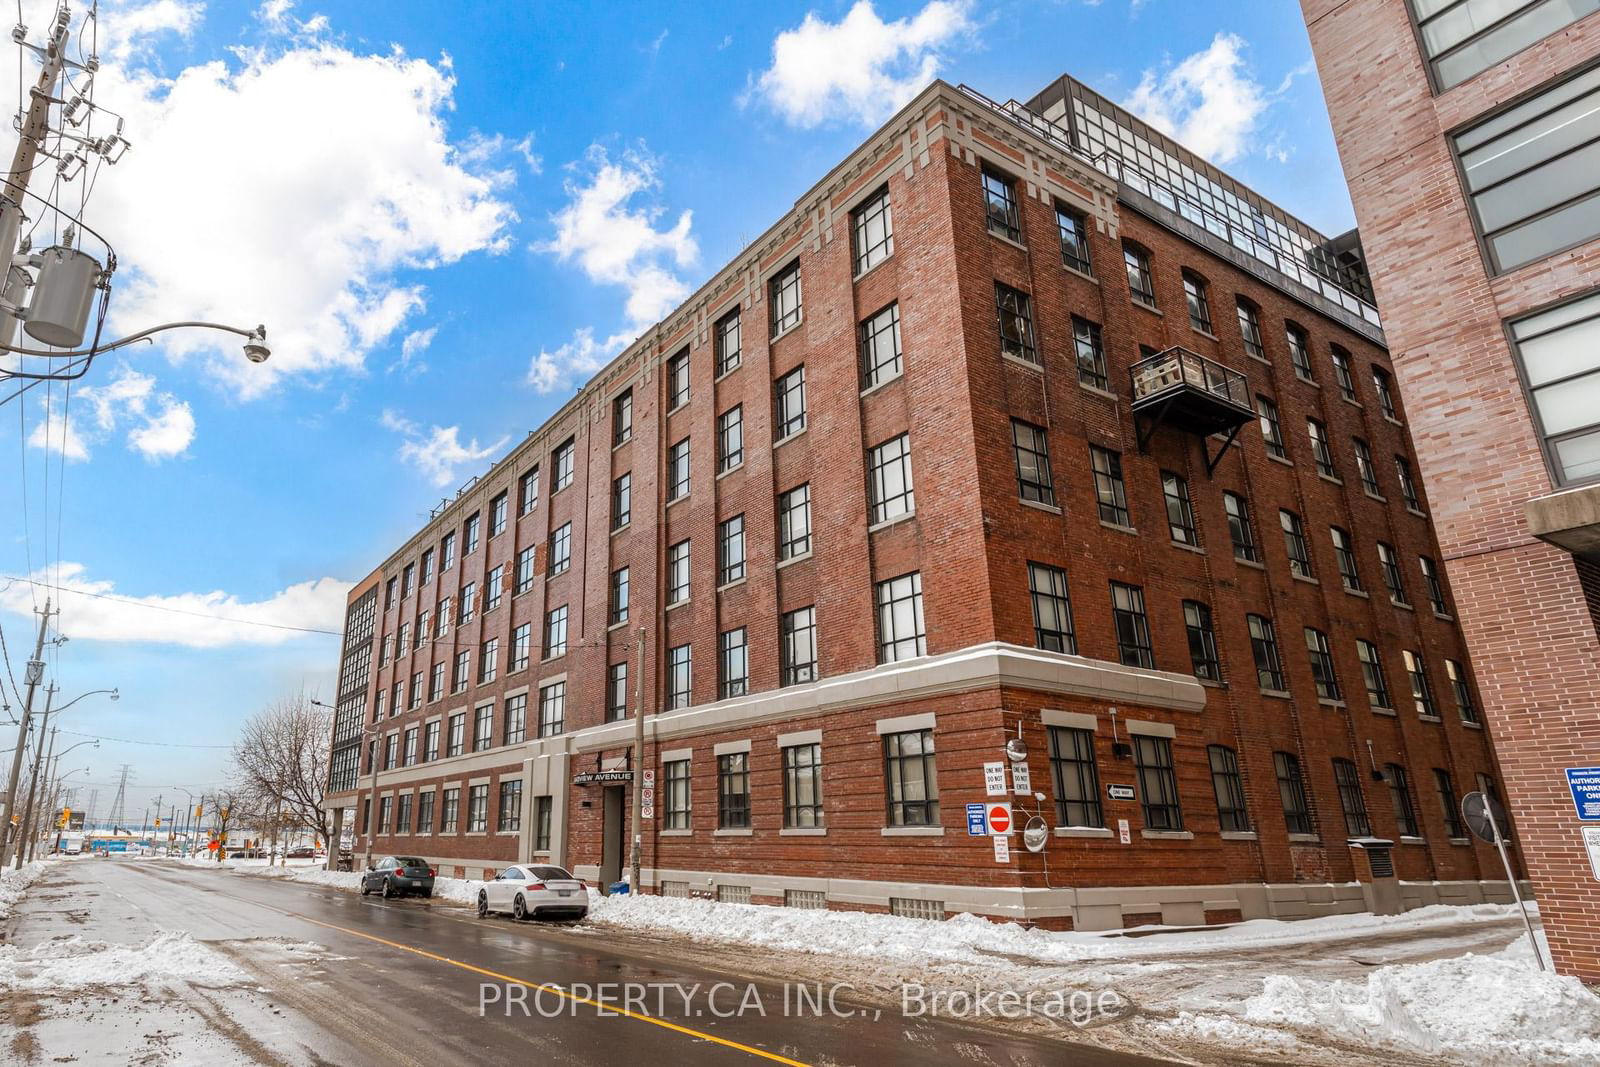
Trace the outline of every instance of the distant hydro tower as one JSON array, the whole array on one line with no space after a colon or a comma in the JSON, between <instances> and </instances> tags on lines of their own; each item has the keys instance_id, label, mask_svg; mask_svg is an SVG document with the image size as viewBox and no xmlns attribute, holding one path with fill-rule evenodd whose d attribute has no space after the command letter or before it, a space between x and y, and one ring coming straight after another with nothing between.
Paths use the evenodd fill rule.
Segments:
<instances>
[{"instance_id":1,"label":"distant hydro tower","mask_svg":"<svg viewBox=\"0 0 1600 1067\"><path fill-rule=\"evenodd\" d=\"M123 764L120 768L119 784L108 815L107 822L114 829L123 825L125 821L125 808L126 790L131 770L131 764Z\"/></svg>"}]
</instances>

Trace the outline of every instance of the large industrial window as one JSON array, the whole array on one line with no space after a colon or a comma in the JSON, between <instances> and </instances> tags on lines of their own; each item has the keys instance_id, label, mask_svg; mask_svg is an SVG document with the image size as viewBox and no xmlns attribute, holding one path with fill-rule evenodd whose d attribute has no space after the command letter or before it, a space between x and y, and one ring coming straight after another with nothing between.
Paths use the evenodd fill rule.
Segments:
<instances>
[{"instance_id":1,"label":"large industrial window","mask_svg":"<svg viewBox=\"0 0 1600 1067\"><path fill-rule=\"evenodd\" d=\"M1297 576L1307 578L1313 577L1313 570L1308 546L1299 516L1285 509L1280 509L1280 525L1282 529L1291 573Z\"/></svg>"},{"instance_id":2,"label":"large industrial window","mask_svg":"<svg viewBox=\"0 0 1600 1067\"><path fill-rule=\"evenodd\" d=\"M1255 541L1247 503L1243 497L1231 492L1224 492L1223 497L1235 559L1257 563L1261 562L1260 552Z\"/></svg>"},{"instance_id":3,"label":"large industrial window","mask_svg":"<svg viewBox=\"0 0 1600 1067\"><path fill-rule=\"evenodd\" d=\"M1424 52L1439 90L1446 90L1501 62L1556 31L1600 9L1600 0L1411 0Z\"/></svg>"},{"instance_id":4,"label":"large industrial window","mask_svg":"<svg viewBox=\"0 0 1600 1067\"><path fill-rule=\"evenodd\" d=\"M749 654L746 628L740 627L719 634L719 697L725 699L744 695L748 690Z\"/></svg>"},{"instance_id":5,"label":"large industrial window","mask_svg":"<svg viewBox=\"0 0 1600 1067\"><path fill-rule=\"evenodd\" d=\"M863 389L869 389L900 376L903 370L898 303L893 303L864 321L860 327L860 340Z\"/></svg>"},{"instance_id":6,"label":"large industrial window","mask_svg":"<svg viewBox=\"0 0 1600 1067\"><path fill-rule=\"evenodd\" d=\"M781 684L787 686L816 680L817 660L815 614L815 607L806 607L783 614L780 621Z\"/></svg>"},{"instance_id":7,"label":"large industrial window","mask_svg":"<svg viewBox=\"0 0 1600 1067\"><path fill-rule=\"evenodd\" d=\"M1186 480L1173 472L1162 471L1163 491L1171 539L1176 543L1198 547L1199 540Z\"/></svg>"},{"instance_id":8,"label":"large industrial window","mask_svg":"<svg viewBox=\"0 0 1600 1067\"><path fill-rule=\"evenodd\" d=\"M985 166L982 170L981 177L986 209L987 225L990 232L996 233L1015 241L1022 241L1014 180Z\"/></svg>"},{"instance_id":9,"label":"large industrial window","mask_svg":"<svg viewBox=\"0 0 1600 1067\"><path fill-rule=\"evenodd\" d=\"M855 273L860 275L890 256L894 250L892 218L888 186L882 186L853 212L853 239L855 258Z\"/></svg>"},{"instance_id":10,"label":"large industrial window","mask_svg":"<svg viewBox=\"0 0 1600 1067\"><path fill-rule=\"evenodd\" d=\"M1027 566L1037 648L1075 655L1076 647L1066 573L1059 567L1030 562Z\"/></svg>"},{"instance_id":11,"label":"large industrial window","mask_svg":"<svg viewBox=\"0 0 1600 1067\"><path fill-rule=\"evenodd\" d=\"M1216 682L1221 682L1220 664L1211 613L1208 605L1201 602L1186 600L1183 605L1186 632L1193 670L1196 677Z\"/></svg>"},{"instance_id":12,"label":"large industrial window","mask_svg":"<svg viewBox=\"0 0 1600 1067\"><path fill-rule=\"evenodd\" d=\"M1136 246L1124 245L1124 253L1125 267L1131 296L1134 301L1149 307L1155 307L1156 299L1153 284L1149 254Z\"/></svg>"},{"instance_id":13,"label":"large industrial window","mask_svg":"<svg viewBox=\"0 0 1600 1067\"><path fill-rule=\"evenodd\" d=\"M722 586L744 579L746 574L744 515L740 514L722 522L718 529L718 585Z\"/></svg>"},{"instance_id":14,"label":"large industrial window","mask_svg":"<svg viewBox=\"0 0 1600 1067\"><path fill-rule=\"evenodd\" d=\"M1075 353L1080 383L1104 391L1109 391L1109 380L1100 325L1073 315L1072 319Z\"/></svg>"},{"instance_id":15,"label":"large industrial window","mask_svg":"<svg viewBox=\"0 0 1600 1067\"><path fill-rule=\"evenodd\" d=\"M727 473L743 464L743 440L742 405L736 405L719 416L717 428L718 458L718 473Z\"/></svg>"},{"instance_id":16,"label":"large industrial window","mask_svg":"<svg viewBox=\"0 0 1600 1067\"><path fill-rule=\"evenodd\" d=\"M1344 589L1354 592L1361 592L1362 588L1352 536L1342 528L1333 525L1329 532L1333 543L1337 565Z\"/></svg>"},{"instance_id":17,"label":"large industrial window","mask_svg":"<svg viewBox=\"0 0 1600 1067\"><path fill-rule=\"evenodd\" d=\"M1373 708L1392 710L1393 706L1383 671L1379 650L1375 644L1364 639L1356 639L1356 646L1370 703Z\"/></svg>"},{"instance_id":18,"label":"large industrial window","mask_svg":"<svg viewBox=\"0 0 1600 1067\"><path fill-rule=\"evenodd\" d=\"M1274 765L1288 833L1308 835L1314 833L1312 820L1298 758L1290 753L1279 751L1274 753Z\"/></svg>"},{"instance_id":19,"label":"large industrial window","mask_svg":"<svg viewBox=\"0 0 1600 1067\"><path fill-rule=\"evenodd\" d=\"M915 509L914 494L908 434L902 434L868 451L867 462L869 477L870 523L877 524L913 513Z\"/></svg>"},{"instance_id":20,"label":"large industrial window","mask_svg":"<svg viewBox=\"0 0 1600 1067\"><path fill-rule=\"evenodd\" d=\"M686 404L690 397L690 374L689 351L685 349L670 359L667 364L667 372L668 412L672 411Z\"/></svg>"},{"instance_id":21,"label":"large industrial window","mask_svg":"<svg viewBox=\"0 0 1600 1067\"><path fill-rule=\"evenodd\" d=\"M1057 222L1064 265L1086 274L1092 274L1092 269L1088 239L1088 222L1085 215L1058 202L1056 206Z\"/></svg>"},{"instance_id":22,"label":"large industrial window","mask_svg":"<svg viewBox=\"0 0 1600 1067\"><path fill-rule=\"evenodd\" d=\"M1370 837L1370 824L1360 787L1358 770L1351 761L1339 758L1332 759L1335 779L1348 834L1353 837Z\"/></svg>"},{"instance_id":23,"label":"large industrial window","mask_svg":"<svg viewBox=\"0 0 1600 1067\"><path fill-rule=\"evenodd\" d=\"M1131 527L1131 520L1126 501L1125 490L1119 453L1091 445L1090 450L1097 500L1099 518L1103 522L1122 527Z\"/></svg>"},{"instance_id":24,"label":"large industrial window","mask_svg":"<svg viewBox=\"0 0 1600 1067\"><path fill-rule=\"evenodd\" d=\"M1040 362L1035 342L1032 318L1031 300L1028 294L996 281L995 285L998 331L1001 353L1035 364Z\"/></svg>"},{"instance_id":25,"label":"large industrial window","mask_svg":"<svg viewBox=\"0 0 1600 1067\"><path fill-rule=\"evenodd\" d=\"M799 324L802 313L800 263L796 259L772 278L769 283L769 292L771 307L771 336L776 336Z\"/></svg>"},{"instance_id":26,"label":"large industrial window","mask_svg":"<svg viewBox=\"0 0 1600 1067\"><path fill-rule=\"evenodd\" d=\"M792 559L811 552L811 523L809 482L778 496L778 556L780 561Z\"/></svg>"},{"instance_id":27,"label":"large industrial window","mask_svg":"<svg viewBox=\"0 0 1600 1067\"><path fill-rule=\"evenodd\" d=\"M1220 745L1209 745L1208 754L1213 785L1218 807L1220 830L1224 832L1247 832L1250 828L1245 799L1245 795L1236 752L1231 748Z\"/></svg>"},{"instance_id":28,"label":"large industrial window","mask_svg":"<svg viewBox=\"0 0 1600 1067\"><path fill-rule=\"evenodd\" d=\"M690 761L686 759L664 762L663 772L666 819L665 828L669 829L686 830L690 828Z\"/></svg>"},{"instance_id":29,"label":"large industrial window","mask_svg":"<svg viewBox=\"0 0 1600 1067\"><path fill-rule=\"evenodd\" d=\"M743 829L750 827L750 779L748 765L748 754L742 752L718 755L718 803L719 829Z\"/></svg>"},{"instance_id":30,"label":"large industrial window","mask_svg":"<svg viewBox=\"0 0 1600 1067\"><path fill-rule=\"evenodd\" d=\"M692 701L692 651L690 645L684 644L670 649L668 655L668 679L667 710L672 710L689 707Z\"/></svg>"},{"instance_id":31,"label":"large industrial window","mask_svg":"<svg viewBox=\"0 0 1600 1067\"><path fill-rule=\"evenodd\" d=\"M913 572L877 584L879 663L891 663L926 655L926 634L924 624L922 587L920 572Z\"/></svg>"},{"instance_id":32,"label":"large industrial window","mask_svg":"<svg viewBox=\"0 0 1600 1067\"><path fill-rule=\"evenodd\" d=\"M1247 619L1254 663L1257 672L1259 689L1275 692L1287 691L1287 685L1278 651L1272 620L1251 613Z\"/></svg>"},{"instance_id":33,"label":"large industrial window","mask_svg":"<svg viewBox=\"0 0 1600 1067\"><path fill-rule=\"evenodd\" d=\"M1415 801L1404 767L1395 763L1388 763L1385 769L1385 774L1390 790L1398 828L1402 837L1422 837Z\"/></svg>"},{"instance_id":34,"label":"large industrial window","mask_svg":"<svg viewBox=\"0 0 1600 1067\"><path fill-rule=\"evenodd\" d=\"M1053 506L1055 501L1046 432L1043 428L1012 418L1011 425L1020 499Z\"/></svg>"},{"instance_id":35,"label":"large industrial window","mask_svg":"<svg viewBox=\"0 0 1600 1067\"><path fill-rule=\"evenodd\" d=\"M1104 824L1094 746L1094 734L1091 730L1052 726L1048 728L1049 742L1049 755L1056 798L1057 823L1065 826L1101 828Z\"/></svg>"},{"instance_id":36,"label":"large industrial window","mask_svg":"<svg viewBox=\"0 0 1600 1067\"><path fill-rule=\"evenodd\" d=\"M1312 675L1319 698L1336 701L1341 699L1341 692L1338 682L1330 645L1326 634L1318 629L1306 627L1304 633Z\"/></svg>"},{"instance_id":37,"label":"large industrial window","mask_svg":"<svg viewBox=\"0 0 1600 1067\"><path fill-rule=\"evenodd\" d=\"M690 487L690 438L686 437L669 447L667 458L667 469L668 501L677 500L688 494Z\"/></svg>"},{"instance_id":38,"label":"large industrial window","mask_svg":"<svg viewBox=\"0 0 1600 1067\"><path fill-rule=\"evenodd\" d=\"M775 385L775 422L774 433L777 441L782 441L806 429L807 413L804 366L802 365L778 379Z\"/></svg>"},{"instance_id":39,"label":"large industrial window","mask_svg":"<svg viewBox=\"0 0 1600 1067\"><path fill-rule=\"evenodd\" d=\"M1472 693L1470 680L1463 665L1454 660L1446 658L1444 662L1461 718L1463 722L1478 724L1480 719Z\"/></svg>"},{"instance_id":40,"label":"large industrial window","mask_svg":"<svg viewBox=\"0 0 1600 1067\"><path fill-rule=\"evenodd\" d=\"M1504 272L1595 237L1600 231L1600 67L1593 67L1452 138L1478 228L1487 252L1492 273Z\"/></svg>"},{"instance_id":41,"label":"large industrial window","mask_svg":"<svg viewBox=\"0 0 1600 1067\"><path fill-rule=\"evenodd\" d=\"M1110 583L1113 621L1120 662L1129 666L1154 669L1154 662L1143 591L1140 587L1114 581Z\"/></svg>"},{"instance_id":42,"label":"large industrial window","mask_svg":"<svg viewBox=\"0 0 1600 1067\"><path fill-rule=\"evenodd\" d=\"M938 826L940 819L936 768L932 730L885 734L883 738L888 826L892 827L909 826Z\"/></svg>"},{"instance_id":43,"label":"large industrial window","mask_svg":"<svg viewBox=\"0 0 1600 1067\"><path fill-rule=\"evenodd\" d=\"M1259 393L1256 398L1259 423L1266 449L1269 455L1281 459L1287 458L1277 407L1273 401Z\"/></svg>"},{"instance_id":44,"label":"large industrial window","mask_svg":"<svg viewBox=\"0 0 1600 1067\"><path fill-rule=\"evenodd\" d=\"M1561 484L1574 484L1600 478L1600 292L1510 324L1510 330L1520 357L1534 413L1554 478Z\"/></svg>"},{"instance_id":45,"label":"large industrial window","mask_svg":"<svg viewBox=\"0 0 1600 1067\"><path fill-rule=\"evenodd\" d=\"M1201 277L1185 270L1182 276L1190 322L1194 330L1208 334L1213 332L1207 284Z\"/></svg>"},{"instance_id":46,"label":"large industrial window","mask_svg":"<svg viewBox=\"0 0 1600 1067\"><path fill-rule=\"evenodd\" d=\"M740 366L742 359L742 339L740 310L736 307L716 323L715 330L716 373L719 378Z\"/></svg>"},{"instance_id":47,"label":"large industrial window","mask_svg":"<svg viewBox=\"0 0 1600 1067\"><path fill-rule=\"evenodd\" d=\"M1132 737L1134 744L1134 760L1145 827L1156 831L1182 831L1183 823L1174 768L1171 742L1168 738L1137 734Z\"/></svg>"},{"instance_id":48,"label":"large industrial window","mask_svg":"<svg viewBox=\"0 0 1600 1067\"><path fill-rule=\"evenodd\" d=\"M822 798L822 769L819 743L785 746L782 750L783 778L783 827L788 828L811 828L824 826Z\"/></svg>"},{"instance_id":49,"label":"large industrial window","mask_svg":"<svg viewBox=\"0 0 1600 1067\"><path fill-rule=\"evenodd\" d=\"M690 594L690 541L686 539L673 545L668 549L667 560L667 576L666 601L669 606L688 600Z\"/></svg>"}]
</instances>

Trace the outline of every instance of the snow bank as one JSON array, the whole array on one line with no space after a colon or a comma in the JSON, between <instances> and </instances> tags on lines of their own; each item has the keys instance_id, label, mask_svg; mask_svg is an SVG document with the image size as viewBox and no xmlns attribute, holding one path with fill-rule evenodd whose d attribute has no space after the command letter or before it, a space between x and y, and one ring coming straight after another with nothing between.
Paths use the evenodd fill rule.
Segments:
<instances>
[{"instance_id":1,"label":"snow bank","mask_svg":"<svg viewBox=\"0 0 1600 1067\"><path fill-rule=\"evenodd\" d=\"M20 869L6 869L0 872L0 921L8 918L15 907L26 894L27 890L45 871L52 861L40 861L36 860L23 865Z\"/></svg>"},{"instance_id":2,"label":"snow bank","mask_svg":"<svg viewBox=\"0 0 1600 1067\"><path fill-rule=\"evenodd\" d=\"M74 937L47 941L25 951L14 945L0 945L0 989L37 991L102 986L149 985L166 980L179 980L199 986L225 986L244 981L248 976L221 954L192 939L188 933L163 933L148 944L134 946L113 944Z\"/></svg>"}]
</instances>

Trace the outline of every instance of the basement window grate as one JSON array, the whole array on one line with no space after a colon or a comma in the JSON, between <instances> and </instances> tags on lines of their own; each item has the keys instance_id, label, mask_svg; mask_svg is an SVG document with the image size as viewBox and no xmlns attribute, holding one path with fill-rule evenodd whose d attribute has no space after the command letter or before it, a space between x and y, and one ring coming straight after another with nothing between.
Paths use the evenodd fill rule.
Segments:
<instances>
[{"instance_id":1,"label":"basement window grate","mask_svg":"<svg viewBox=\"0 0 1600 1067\"><path fill-rule=\"evenodd\" d=\"M718 885L716 891L716 899L720 902L747 904L751 903L751 887L738 885Z\"/></svg>"},{"instance_id":2,"label":"basement window grate","mask_svg":"<svg viewBox=\"0 0 1600 1067\"><path fill-rule=\"evenodd\" d=\"M1383 878L1394 877L1395 873L1391 850L1384 848L1372 848L1367 850L1371 873L1374 878Z\"/></svg>"},{"instance_id":3,"label":"basement window grate","mask_svg":"<svg viewBox=\"0 0 1600 1067\"><path fill-rule=\"evenodd\" d=\"M826 894L822 891L792 890L785 890L785 905L788 907L807 910L827 910Z\"/></svg>"},{"instance_id":4,"label":"basement window grate","mask_svg":"<svg viewBox=\"0 0 1600 1067\"><path fill-rule=\"evenodd\" d=\"M685 881L672 881L668 880L661 883L660 896L688 899L690 895L689 883Z\"/></svg>"},{"instance_id":5,"label":"basement window grate","mask_svg":"<svg viewBox=\"0 0 1600 1067\"><path fill-rule=\"evenodd\" d=\"M944 901L937 901L898 897L890 897L889 902L891 914L903 917L931 920L943 920L945 915Z\"/></svg>"}]
</instances>

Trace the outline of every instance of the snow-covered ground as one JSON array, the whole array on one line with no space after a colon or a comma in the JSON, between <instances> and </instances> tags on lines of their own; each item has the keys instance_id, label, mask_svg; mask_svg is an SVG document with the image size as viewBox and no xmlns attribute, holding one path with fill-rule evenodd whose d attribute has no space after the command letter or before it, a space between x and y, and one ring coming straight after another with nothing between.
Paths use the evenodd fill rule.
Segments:
<instances>
[{"instance_id":1,"label":"snow-covered ground","mask_svg":"<svg viewBox=\"0 0 1600 1067\"><path fill-rule=\"evenodd\" d=\"M6 869L0 872L0 921L8 918L28 889L44 872L51 861L34 861L23 865L20 869Z\"/></svg>"}]
</instances>

